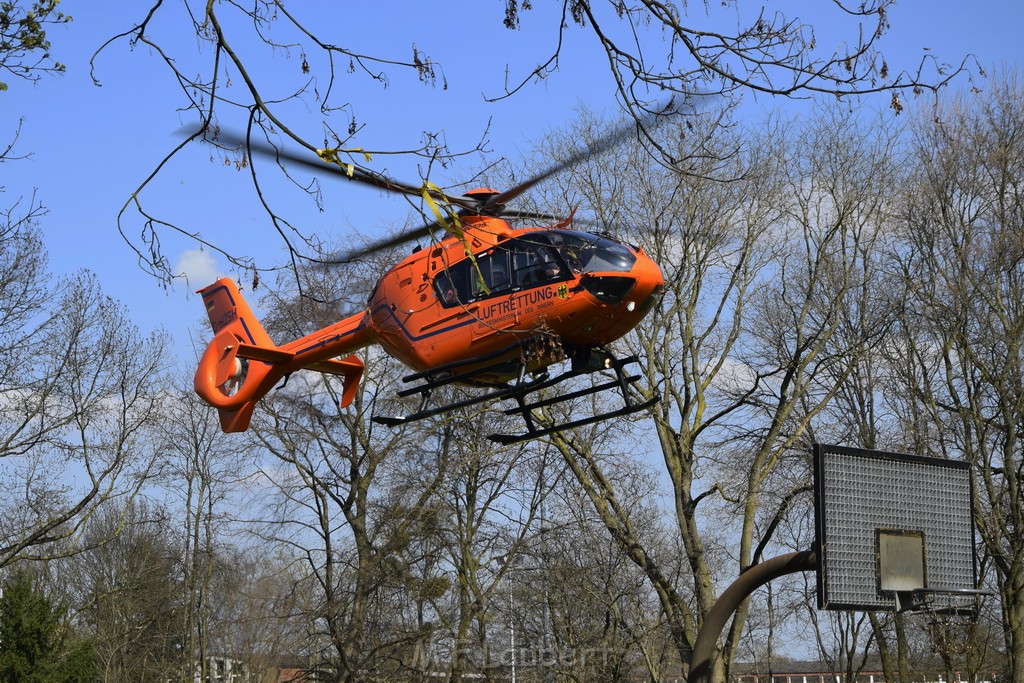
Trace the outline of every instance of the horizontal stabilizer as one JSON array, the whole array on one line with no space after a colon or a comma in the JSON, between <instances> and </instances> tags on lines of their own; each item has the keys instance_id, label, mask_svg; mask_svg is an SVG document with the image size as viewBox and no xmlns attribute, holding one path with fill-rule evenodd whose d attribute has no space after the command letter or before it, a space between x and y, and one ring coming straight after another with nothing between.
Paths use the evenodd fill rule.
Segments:
<instances>
[{"instance_id":1,"label":"horizontal stabilizer","mask_svg":"<svg viewBox=\"0 0 1024 683\"><path fill-rule=\"evenodd\" d=\"M281 350L277 348L269 348L240 343L235 354L239 357L262 361L268 363L285 363L289 362L294 358L295 354Z\"/></svg>"},{"instance_id":2,"label":"horizontal stabilizer","mask_svg":"<svg viewBox=\"0 0 1024 683\"><path fill-rule=\"evenodd\" d=\"M354 354L342 360L332 359L321 361L307 366L310 370L344 377L342 398L339 403L339 407L343 408L349 405L353 400L365 366L362 360Z\"/></svg>"}]
</instances>

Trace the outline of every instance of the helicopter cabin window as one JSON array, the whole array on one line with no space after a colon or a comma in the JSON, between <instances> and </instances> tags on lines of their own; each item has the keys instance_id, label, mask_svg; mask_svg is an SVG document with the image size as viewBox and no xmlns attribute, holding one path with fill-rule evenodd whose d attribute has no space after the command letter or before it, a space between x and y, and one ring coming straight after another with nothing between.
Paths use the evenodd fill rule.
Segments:
<instances>
[{"instance_id":1,"label":"helicopter cabin window","mask_svg":"<svg viewBox=\"0 0 1024 683\"><path fill-rule=\"evenodd\" d=\"M515 279L518 287L524 288L536 286L563 279L566 273L564 266L555 250L551 247L546 237L538 232L513 241L511 252Z\"/></svg>"},{"instance_id":2,"label":"helicopter cabin window","mask_svg":"<svg viewBox=\"0 0 1024 683\"><path fill-rule=\"evenodd\" d=\"M472 262L470 262L471 286L472 298L482 298L491 294L496 294L511 289L512 283L510 276L508 253L505 249L497 248L484 253L476 258L478 273L473 273Z\"/></svg>"},{"instance_id":3,"label":"helicopter cabin window","mask_svg":"<svg viewBox=\"0 0 1024 683\"><path fill-rule=\"evenodd\" d=\"M444 270L434 280L435 291L443 306L448 307L547 283L567 279L567 269L555 250L543 235L538 234L511 240L478 255L473 259L466 259Z\"/></svg>"}]
</instances>

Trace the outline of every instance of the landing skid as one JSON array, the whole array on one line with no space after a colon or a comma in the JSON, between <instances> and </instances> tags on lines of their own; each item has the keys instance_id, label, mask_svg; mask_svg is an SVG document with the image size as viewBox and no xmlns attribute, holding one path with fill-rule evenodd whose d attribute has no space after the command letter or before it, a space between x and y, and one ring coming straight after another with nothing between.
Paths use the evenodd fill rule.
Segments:
<instances>
[{"instance_id":1,"label":"landing skid","mask_svg":"<svg viewBox=\"0 0 1024 683\"><path fill-rule=\"evenodd\" d=\"M493 371L496 366L486 366L467 373L430 378L425 372L404 377L404 381L424 380L420 385L398 392L399 396L421 395L421 401L418 410L405 416L374 416L373 421L379 424L395 427L482 403L500 400L512 400L517 405L504 411L506 415L521 415L527 428L522 434L492 434L487 437L496 443L511 444L546 436L566 430L636 413L656 404L658 397L638 402L629 388L640 379L640 375L628 375L623 368L637 361L635 356L618 358L605 349L593 349L573 359L572 369L551 378L546 371L527 379L525 365L521 363L517 380L463 400L428 408L428 403L433 390L454 382L473 383L474 377L485 376ZM582 397L616 390L622 398L623 406L615 410L549 427L538 427L533 414L533 410L559 404ZM591 374L603 370L614 371L614 377L568 393L531 401L531 395L544 389L554 387L573 378Z\"/></svg>"}]
</instances>

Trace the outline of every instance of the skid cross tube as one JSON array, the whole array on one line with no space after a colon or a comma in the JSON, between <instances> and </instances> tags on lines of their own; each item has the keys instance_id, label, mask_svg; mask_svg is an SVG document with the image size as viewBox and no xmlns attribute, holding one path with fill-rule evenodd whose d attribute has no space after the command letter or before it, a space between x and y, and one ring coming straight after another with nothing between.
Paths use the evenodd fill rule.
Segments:
<instances>
[{"instance_id":1,"label":"skid cross tube","mask_svg":"<svg viewBox=\"0 0 1024 683\"><path fill-rule=\"evenodd\" d=\"M521 414L528 429L520 434L492 434L487 437L497 443L508 445L546 436L573 428L589 425L603 420L626 416L646 409L658 402L658 396L639 403L630 396L629 387L642 377L638 375L630 376L623 371L624 366L637 362L637 357L616 358L610 351L600 348L592 350L600 353L607 365L590 365L583 363L566 373L555 377L542 384L525 389L515 396L516 406L505 411L506 415ZM563 403L578 398L599 393L614 388L619 388L625 406L619 409L541 429L538 429L531 413L532 409ZM613 370L616 376L611 380L568 393L528 403L525 395L544 388L557 385L571 378L597 373L605 370Z\"/></svg>"},{"instance_id":2,"label":"skid cross tube","mask_svg":"<svg viewBox=\"0 0 1024 683\"><path fill-rule=\"evenodd\" d=\"M709 611L698 634L691 654L689 672L687 683L712 683L712 665L721 635L728 621L742 603L758 588L781 576L806 571L814 571L818 565L815 551L802 551L779 556L750 567L739 576L722 594Z\"/></svg>"}]
</instances>

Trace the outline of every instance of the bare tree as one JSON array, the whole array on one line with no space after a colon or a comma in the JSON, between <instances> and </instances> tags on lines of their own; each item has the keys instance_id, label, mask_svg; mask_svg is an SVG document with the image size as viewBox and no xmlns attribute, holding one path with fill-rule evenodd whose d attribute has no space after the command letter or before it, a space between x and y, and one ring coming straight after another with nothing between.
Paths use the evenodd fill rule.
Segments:
<instances>
[{"instance_id":1,"label":"bare tree","mask_svg":"<svg viewBox=\"0 0 1024 683\"><path fill-rule=\"evenodd\" d=\"M96 667L100 679L108 683L176 678L191 665L190 656L181 647L184 641L180 618L183 603L178 586L180 573L179 546L166 511L138 499L124 504L109 505L91 519L85 531L85 541L90 548L63 565L63 578L75 600L77 619L87 626L95 645Z\"/></svg>"},{"instance_id":2,"label":"bare tree","mask_svg":"<svg viewBox=\"0 0 1024 683\"><path fill-rule=\"evenodd\" d=\"M537 523L538 514L546 495L559 478L560 468L553 464L550 449L528 445L501 449L485 438L489 415L471 413L467 415L449 415L437 429L446 436L441 441L451 449L446 458L449 464L445 485L439 491L438 502L445 515L446 561L451 567L454 609L447 628L454 647L451 654L450 681L460 680L468 673L483 674L485 680L491 680L495 672L493 659L494 611L502 601L502 586L531 538L542 532Z\"/></svg>"},{"instance_id":3,"label":"bare tree","mask_svg":"<svg viewBox=\"0 0 1024 683\"><path fill-rule=\"evenodd\" d=\"M549 77L557 68L561 51L573 37L572 28L594 36L603 50L622 101L630 105L642 104L644 93L670 91L686 95L709 89L727 92L742 90L793 97L821 93L837 96L888 91L893 92L892 107L900 111L899 92L938 89L966 67L967 59L953 65L942 63L923 51L918 64L891 69L876 45L890 29L889 10L895 2L884 0L856 4L837 0L817 15L805 8L813 19L735 2L699 6L645 0L629 5L613 0L564 0L561 27L552 52L521 82L507 85L507 97L531 79ZM505 26L514 29L529 21L521 11L534 9L528 0L506 0ZM844 22L843 35L831 43L819 35L813 25L829 16ZM662 37L658 48L643 41L648 34Z\"/></svg>"},{"instance_id":4,"label":"bare tree","mask_svg":"<svg viewBox=\"0 0 1024 683\"><path fill-rule=\"evenodd\" d=\"M553 439L613 537L654 586L681 658L685 662L697 630L717 597L716 582L750 566L786 540L773 538L780 516L788 515L794 497L807 491L808 481L792 476L790 464L800 463L814 425L886 327L888 309L871 287L879 264L874 242L887 215L886 191L892 184L897 163L886 151L892 140L838 107L804 126L779 126L760 135L733 136L718 112L708 112L680 131L666 127L665 140L681 140L676 157L689 160L688 172L675 174L656 167L639 149L574 172L567 186L593 208L604 228L639 243L661 263L667 279L664 298L627 342L645 365L647 384L662 400L650 411L669 481L674 518L689 563L687 594L645 547L624 495L599 454L612 446L592 436ZM742 634L746 609L740 610L725 641L726 665ZM738 551L727 551L726 534L735 534Z\"/></svg>"},{"instance_id":5,"label":"bare tree","mask_svg":"<svg viewBox=\"0 0 1024 683\"><path fill-rule=\"evenodd\" d=\"M189 668L194 663L200 676L206 678L211 645L232 641L231 637L221 638L233 631L218 615L238 610L238 603L249 586L230 566L242 564L230 541L236 499L231 496L250 473L245 470L251 460L238 452L221 431L215 415L195 394L191 386L180 379L169 391L161 415L154 423L159 432L161 488L169 492L168 510L182 525L174 541L181 546L181 648L190 655ZM215 653L222 656L244 656L247 652L232 652L221 647ZM258 575L249 574L248 581L258 581Z\"/></svg>"},{"instance_id":6,"label":"bare tree","mask_svg":"<svg viewBox=\"0 0 1024 683\"><path fill-rule=\"evenodd\" d=\"M208 630L205 634L207 651L215 656L228 657L243 664L245 671L257 680L264 680L286 668L301 668L309 665L309 615L314 613L315 594L301 565L278 545L254 542L238 545L224 543L221 531L212 568L207 597L212 613L208 619ZM202 672L196 661L194 671Z\"/></svg>"},{"instance_id":7,"label":"bare tree","mask_svg":"<svg viewBox=\"0 0 1024 683\"><path fill-rule=\"evenodd\" d=\"M196 125L195 132L170 152L132 194L119 215L120 232L137 253L142 267L166 282L176 275L164 252L171 240L183 239L219 253L241 271L256 276L275 267L213 232L201 233L147 210L146 194L169 161L191 140L203 136L226 149L225 159L250 172L257 199L287 249L290 268L321 257L316 251L323 237L302 228L263 193L271 178L257 172L248 155L252 142L262 147L293 144L348 172L379 179L380 168L371 160L399 156L418 160L423 178L458 156L484 150L487 132L481 120L479 143L466 150L449 150L442 131L423 131L420 144L394 149L368 141L359 102L351 101L346 86L353 79L367 79L386 87L392 79L409 73L428 86L447 90L445 69L415 45L402 48L385 46L375 55L345 47L320 27L331 7L262 0L249 4L179 0L153 3L133 26L110 39L99 51L119 42L149 47L181 89L181 109ZM834 46L817 36L812 23L784 13L748 12L741 3L729 2L721 8L705 5L705 17L692 16L685 5L649 1L628 6L620 2L564 1L558 11L544 18L559 28L550 56L534 67L510 65L506 71L525 73L521 81L495 87L499 98L511 96L531 80L552 77L565 42L578 30L582 39L596 40L595 54L604 57L623 106L642 122L646 113L662 106L665 92L688 96L698 93L756 93L793 97L825 93L833 97L890 91L893 110L902 110L901 92L935 90L966 69L966 61L943 65L924 52L919 64L891 69L875 46L889 28L888 12L893 0L855 4L836 1L814 20L843 26ZM511 29L523 26L524 40L534 40L523 15L530 3L508 0L503 24ZM275 56L294 65L285 76L267 70L261 61ZM306 184L285 176L320 201L318 183ZM196 36L183 46L174 39L182 35ZM246 133L223 136L221 126ZM493 31L502 30L496 16Z\"/></svg>"},{"instance_id":8,"label":"bare tree","mask_svg":"<svg viewBox=\"0 0 1024 683\"><path fill-rule=\"evenodd\" d=\"M420 642L433 626L416 620L416 597L407 590L421 578L403 557L418 532L431 533L437 490L446 477L445 450L437 435L409 429L392 432L369 423L375 400L389 400L396 369L392 362L371 352L360 393L350 408L339 410L340 387L327 380L296 378L273 396L251 430L251 446L262 455L259 464L271 495L263 500L257 526L264 538L280 546L302 566L299 574L307 578L302 588L315 596L306 620L311 635L307 649L313 667L336 680L358 680L393 666L405 666L415 643ZM298 297L295 287L282 287L275 313L266 319L268 332L290 338L361 303L365 292L355 283L367 281L338 279L335 272L310 271L303 287L312 297ZM418 486L407 485L414 478Z\"/></svg>"},{"instance_id":9,"label":"bare tree","mask_svg":"<svg viewBox=\"0 0 1024 683\"><path fill-rule=\"evenodd\" d=\"M952 100L934 116L920 117L913 146L914 173L900 221L905 246L899 264L916 316L906 321L903 352L894 363L906 388L899 415L919 452L969 461L975 470L975 517L986 558L1000 595L1008 675L1014 681L1024 680L1024 541L1020 533L1024 519L1023 470L1024 448L1020 426L1024 421L1024 241L1022 186L1024 152L1018 131L1024 123L1019 76L1009 75L978 101Z\"/></svg>"},{"instance_id":10,"label":"bare tree","mask_svg":"<svg viewBox=\"0 0 1024 683\"><path fill-rule=\"evenodd\" d=\"M427 87L447 87L442 67L413 45L392 54L372 55L344 47L318 32L323 12L333 12L336 8L305 6L273 0L260 0L246 7L236 3L177 1L154 3L134 25L109 40L97 51L97 55L117 42L146 45L166 64L183 97L182 111L198 125L153 170L122 208L118 220L122 236L136 250L141 267L168 283L176 274L164 253L163 242L176 235L218 253L239 270L251 274L255 281L279 266L258 262L252 254L215 236L204 235L150 213L144 203L145 192L164 167L189 142L202 137L224 148L226 159L234 159L238 168L250 171L254 189L273 229L280 235L299 284L298 267L323 259L319 251L324 237L295 225L264 196L262 180L248 156L249 135L259 144L281 145L282 140L307 149L311 160L318 156L345 169L366 166L370 159L404 156L420 159L428 169L453 157L439 134L424 131L421 144L409 149L378 148L358 141L364 124L346 89L347 79L365 79L387 89L393 74L411 73ZM262 71L259 61L276 57L294 61L293 79ZM320 202L319 184L292 180L288 180ZM321 118L308 124L320 130L315 140L303 131L307 110ZM182 34L194 36L200 52L193 54L176 41ZM220 141L222 123L233 131L246 130L244 143L234 133ZM138 228L130 227L136 219L142 222ZM299 103L302 115L292 105Z\"/></svg>"},{"instance_id":11,"label":"bare tree","mask_svg":"<svg viewBox=\"0 0 1024 683\"><path fill-rule=\"evenodd\" d=\"M652 680L666 680L679 673L681 664L663 611L645 573L629 559L623 547L611 538L605 524L576 482L567 479L545 501L541 532L509 576L517 609L512 613L520 627L520 643L533 659L535 679L623 681L645 676ZM662 560L663 570L678 582L684 573L685 556L670 527L666 527L662 509L651 502L657 495L654 476L645 463L624 460L608 466L628 506L646 547Z\"/></svg>"},{"instance_id":12,"label":"bare tree","mask_svg":"<svg viewBox=\"0 0 1024 683\"><path fill-rule=\"evenodd\" d=\"M0 566L19 558L47 556L55 542L74 536L84 521L107 500L131 496L144 483L153 455L147 427L158 405L165 344L158 334L142 339L121 306L102 293L94 278L85 272L60 282L48 276L39 233L32 224L20 221L0 229L0 370L4 379L0 385L0 455L3 470L4 504Z\"/></svg>"}]
</instances>

